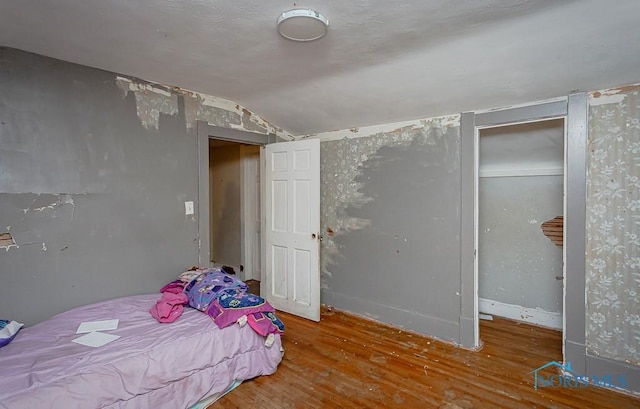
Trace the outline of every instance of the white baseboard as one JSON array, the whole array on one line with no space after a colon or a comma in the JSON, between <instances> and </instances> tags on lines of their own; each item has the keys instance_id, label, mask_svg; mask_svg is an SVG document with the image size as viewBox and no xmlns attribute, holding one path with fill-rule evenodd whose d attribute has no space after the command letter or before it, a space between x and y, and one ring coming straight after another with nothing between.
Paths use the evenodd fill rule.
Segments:
<instances>
[{"instance_id":1,"label":"white baseboard","mask_svg":"<svg viewBox=\"0 0 640 409\"><path fill-rule=\"evenodd\" d=\"M497 301L479 298L478 303L479 312L524 322L555 329L562 329L562 314L558 312L551 312L536 308L530 308L517 305L508 304Z\"/></svg>"}]
</instances>

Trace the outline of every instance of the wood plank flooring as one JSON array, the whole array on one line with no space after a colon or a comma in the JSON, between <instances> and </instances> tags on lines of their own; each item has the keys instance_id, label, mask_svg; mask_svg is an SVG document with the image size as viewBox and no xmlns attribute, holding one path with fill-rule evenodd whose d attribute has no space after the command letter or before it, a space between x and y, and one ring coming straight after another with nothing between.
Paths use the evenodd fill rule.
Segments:
<instances>
[{"instance_id":1,"label":"wood plank flooring","mask_svg":"<svg viewBox=\"0 0 640 409\"><path fill-rule=\"evenodd\" d=\"M245 382L209 408L431 408L454 409L493 408L640 408L640 398L594 386L579 389L559 388L534 389L532 370L552 360L561 361L561 332L497 318L492 321L481 321L481 338L484 344L480 351L471 351L349 314L324 308L320 323L315 323L284 313L277 313L287 326L283 341L285 354L277 372L270 376L264 376Z\"/></svg>"}]
</instances>

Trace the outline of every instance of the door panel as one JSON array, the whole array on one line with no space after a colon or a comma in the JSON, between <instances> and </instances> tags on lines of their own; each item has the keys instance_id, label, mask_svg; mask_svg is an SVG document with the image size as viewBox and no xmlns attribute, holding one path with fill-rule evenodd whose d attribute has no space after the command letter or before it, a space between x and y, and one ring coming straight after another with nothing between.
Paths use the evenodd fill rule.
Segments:
<instances>
[{"instance_id":1,"label":"door panel","mask_svg":"<svg viewBox=\"0 0 640 409\"><path fill-rule=\"evenodd\" d=\"M265 298L277 309L316 321L320 319L320 278L319 274L320 202L319 139L270 144L266 146L264 151L265 175L265 258Z\"/></svg>"}]
</instances>

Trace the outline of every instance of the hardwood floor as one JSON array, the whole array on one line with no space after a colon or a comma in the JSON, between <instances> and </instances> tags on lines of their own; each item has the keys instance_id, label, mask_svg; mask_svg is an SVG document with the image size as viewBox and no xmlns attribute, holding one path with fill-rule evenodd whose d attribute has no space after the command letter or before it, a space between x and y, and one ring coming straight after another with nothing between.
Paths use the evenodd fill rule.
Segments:
<instances>
[{"instance_id":1,"label":"hardwood floor","mask_svg":"<svg viewBox=\"0 0 640 409\"><path fill-rule=\"evenodd\" d=\"M321 323L315 323L284 313L277 313L287 326L283 341L285 354L277 372L270 376L264 376L245 382L209 408L431 408L454 409L491 408L640 408L640 398L593 386L578 389L546 387L535 390L531 371L552 360L561 361L561 336L560 332L497 318L492 321L481 321L481 335L484 345L482 349L474 352L416 334L334 310L323 309Z\"/></svg>"},{"instance_id":2,"label":"hardwood floor","mask_svg":"<svg viewBox=\"0 0 640 409\"><path fill-rule=\"evenodd\" d=\"M254 280L247 280L245 282L249 288L248 291L249 293L257 295L260 295L260 281Z\"/></svg>"}]
</instances>

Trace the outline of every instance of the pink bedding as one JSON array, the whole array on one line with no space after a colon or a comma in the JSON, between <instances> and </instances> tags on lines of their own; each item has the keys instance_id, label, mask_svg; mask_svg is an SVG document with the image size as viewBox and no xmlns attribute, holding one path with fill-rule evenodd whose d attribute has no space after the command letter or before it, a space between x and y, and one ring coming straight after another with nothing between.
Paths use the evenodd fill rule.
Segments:
<instances>
[{"instance_id":1,"label":"pink bedding","mask_svg":"<svg viewBox=\"0 0 640 409\"><path fill-rule=\"evenodd\" d=\"M280 336L276 334L276 341L270 348L264 347L264 339L248 326L233 325L222 330L217 327L208 315L188 307L175 323L158 323L148 312L158 299L157 293L116 299L73 309L36 325L22 329L13 342L0 350L0 408L14 409L19 408L187 408L209 396L224 392L234 382L274 373L282 357ZM81 322L116 319L120 319L118 329L104 332L121 336L116 340L97 349L70 342L81 335L74 333Z\"/></svg>"}]
</instances>

